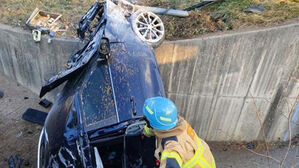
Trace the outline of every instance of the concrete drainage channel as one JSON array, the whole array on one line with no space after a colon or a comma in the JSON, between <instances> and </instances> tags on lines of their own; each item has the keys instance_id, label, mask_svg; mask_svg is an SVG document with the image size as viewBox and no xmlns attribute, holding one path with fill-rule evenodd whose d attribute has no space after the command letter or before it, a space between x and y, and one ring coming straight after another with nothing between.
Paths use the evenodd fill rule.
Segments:
<instances>
[{"instance_id":1,"label":"concrete drainage channel","mask_svg":"<svg viewBox=\"0 0 299 168\"><path fill-rule=\"evenodd\" d=\"M196 39L167 42L156 50L156 55L160 68L164 85L169 97L176 101L183 116L192 124L202 137L208 140L217 141L246 141L259 140L276 141L287 140L286 135L288 135L288 121L289 115L296 115L295 108L298 103L299 85L298 81L299 73L299 34L298 23L294 24L264 29L210 36ZM299 133L298 125L292 127L293 136ZM291 123L298 123L298 116L290 120Z\"/></svg>"},{"instance_id":2,"label":"concrete drainage channel","mask_svg":"<svg viewBox=\"0 0 299 168\"><path fill-rule=\"evenodd\" d=\"M170 42L166 42L156 50L156 55L166 92L176 103L181 113L194 127L202 138L212 141L244 141L263 140L263 131L268 141L288 140L285 138L288 131L288 115L294 104L298 102L299 86L298 80L299 74L299 37L298 23L284 26L259 30L226 34L195 39ZM31 34L2 25L0 29L0 72L14 80L38 94L43 83L53 75L64 69L67 58L81 46L77 40L54 39L51 44L47 44L47 39L43 38L40 43L33 42ZM47 98L53 100L58 91L54 91ZM293 135L298 134L298 129L293 124ZM292 122L298 121L298 114L297 117L292 117ZM264 129L259 126L262 122Z\"/></svg>"},{"instance_id":3,"label":"concrete drainage channel","mask_svg":"<svg viewBox=\"0 0 299 168\"><path fill-rule=\"evenodd\" d=\"M37 145L40 132L42 127L38 125L22 120L21 117L24 112L27 108L33 108L45 111L49 110L38 105L39 100L37 95L25 88L17 84L15 81L1 75L0 76L0 88L5 90L5 95L0 101L0 152L0 167L8 167L9 157L13 157L16 164L17 160L16 156L20 156L22 160L22 167L36 167L36 161ZM266 155L266 151L262 143L251 143L242 145L237 143L219 142L221 143L209 142L210 147L214 155L218 167L224 168L241 167L247 168L258 167L268 167L268 163L267 158L253 153L248 150L251 150ZM286 143L281 143L277 144L269 143L270 153L273 158L281 160L284 156L288 149ZM287 167L291 167L299 162L298 157L296 161L296 151L298 155L298 150L296 147L295 140L293 142L284 165ZM279 163L277 161L270 159L270 163L271 167L278 167Z\"/></svg>"},{"instance_id":4,"label":"concrete drainage channel","mask_svg":"<svg viewBox=\"0 0 299 168\"><path fill-rule=\"evenodd\" d=\"M253 141L257 140L278 141L287 141L289 132L294 136L299 133L297 112L294 108L298 102L299 86L298 82L299 74L299 30L299 23L259 30L204 37L196 39L166 42L156 50L156 56L167 94L177 103L180 112L193 126L201 137L209 141ZM42 84L53 75L62 70L67 59L71 54L77 51L81 44L76 40L53 39L49 45L47 38L42 38L41 42L37 43L33 42L31 34L1 24L0 29L0 73L19 83L38 95ZM57 90L47 97L52 101L57 93ZM223 146L213 149L220 152ZM290 117L291 128L290 130L288 117Z\"/></svg>"}]
</instances>

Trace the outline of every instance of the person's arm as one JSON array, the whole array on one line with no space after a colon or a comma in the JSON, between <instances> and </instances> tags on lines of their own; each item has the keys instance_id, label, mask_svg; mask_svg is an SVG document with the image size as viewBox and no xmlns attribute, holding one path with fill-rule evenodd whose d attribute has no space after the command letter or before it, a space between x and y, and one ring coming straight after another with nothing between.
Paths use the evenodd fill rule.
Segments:
<instances>
[{"instance_id":1,"label":"person's arm","mask_svg":"<svg viewBox=\"0 0 299 168\"><path fill-rule=\"evenodd\" d=\"M169 152L166 150L165 149L162 153L160 161L160 168L178 168L182 167L182 160L180 156L177 152L173 151Z\"/></svg>"},{"instance_id":2,"label":"person's arm","mask_svg":"<svg viewBox=\"0 0 299 168\"><path fill-rule=\"evenodd\" d=\"M160 168L178 168L182 167L183 163L182 157L180 151L184 151L183 150L181 146L177 141L177 137L170 137L162 139L162 146L164 150L163 151L161 154L160 159Z\"/></svg>"}]
</instances>

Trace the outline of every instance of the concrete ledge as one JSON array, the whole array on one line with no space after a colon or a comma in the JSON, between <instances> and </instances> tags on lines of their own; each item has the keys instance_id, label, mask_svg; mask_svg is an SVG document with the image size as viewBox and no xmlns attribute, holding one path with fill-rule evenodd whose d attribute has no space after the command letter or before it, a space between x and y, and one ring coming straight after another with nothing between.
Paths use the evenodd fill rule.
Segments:
<instances>
[{"instance_id":1,"label":"concrete ledge","mask_svg":"<svg viewBox=\"0 0 299 168\"><path fill-rule=\"evenodd\" d=\"M180 114L187 119L204 139L212 141L242 141L263 140L265 136L267 141L284 141L288 139L288 113L294 111L291 122L297 123L299 118L298 105L299 83L299 23L257 30L206 36L195 39L166 42L156 50L156 55L166 92L177 104ZM38 94L43 82L64 68L64 64L69 56L77 51L81 45L78 40L55 39L48 45L47 37L43 37L41 42L37 43L33 42L31 34L5 25L0 25L0 72L13 79ZM299 134L299 130L296 124L292 124L291 130L293 135ZM57 89L47 97L53 99L58 91Z\"/></svg>"}]
</instances>

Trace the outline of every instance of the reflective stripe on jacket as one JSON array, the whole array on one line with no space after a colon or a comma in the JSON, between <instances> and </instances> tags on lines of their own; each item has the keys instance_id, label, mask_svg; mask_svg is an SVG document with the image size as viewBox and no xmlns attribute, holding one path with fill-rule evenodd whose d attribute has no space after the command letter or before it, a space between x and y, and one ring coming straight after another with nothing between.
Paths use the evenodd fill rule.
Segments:
<instances>
[{"instance_id":1,"label":"reflective stripe on jacket","mask_svg":"<svg viewBox=\"0 0 299 168\"><path fill-rule=\"evenodd\" d=\"M215 162L212 154L207 144L203 140L198 137L193 129L184 119L180 117L178 125L174 128L170 130L166 131L162 131L152 130L148 128L143 132L147 132L147 136L151 134L156 136L156 146L155 157L160 160L160 168L174 168L178 167L191 168L216 168Z\"/></svg>"}]
</instances>

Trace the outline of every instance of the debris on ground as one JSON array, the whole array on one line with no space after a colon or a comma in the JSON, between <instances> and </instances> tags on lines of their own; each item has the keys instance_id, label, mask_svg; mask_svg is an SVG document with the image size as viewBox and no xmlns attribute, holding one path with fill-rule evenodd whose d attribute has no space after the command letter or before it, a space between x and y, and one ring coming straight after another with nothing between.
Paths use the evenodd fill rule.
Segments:
<instances>
[{"instance_id":1,"label":"debris on ground","mask_svg":"<svg viewBox=\"0 0 299 168\"><path fill-rule=\"evenodd\" d=\"M39 105L39 100L38 96L29 90L20 85L14 80L10 79L6 77L0 73L0 90L4 92L4 98L0 99L0 168L9 168L8 161L12 154L16 168L18 168L18 163L20 166L18 159L18 154L23 160L20 168L32 168L36 168L37 152L37 146L39 138L39 132L41 131L42 127L36 124L32 124L22 120L21 117L25 110L30 107L41 110L44 108ZM26 159L29 159L29 163L32 164L27 167L23 164L25 163ZM24 100L24 97L29 97L29 100ZM31 135L29 131L33 133ZM9 103L9 99L11 100Z\"/></svg>"},{"instance_id":2,"label":"debris on ground","mask_svg":"<svg viewBox=\"0 0 299 168\"><path fill-rule=\"evenodd\" d=\"M0 90L0 99L4 97L4 92Z\"/></svg>"},{"instance_id":3,"label":"debris on ground","mask_svg":"<svg viewBox=\"0 0 299 168\"><path fill-rule=\"evenodd\" d=\"M9 168L16 168L15 162L13 156L10 156L9 160L8 161Z\"/></svg>"},{"instance_id":4,"label":"debris on ground","mask_svg":"<svg viewBox=\"0 0 299 168\"><path fill-rule=\"evenodd\" d=\"M60 14L52 13L40 10L37 8L36 8L26 22L26 24L32 31L32 33L34 41L39 42L41 39L41 34L48 34L51 36L49 37L54 37L56 32L63 32L67 31L68 27L67 26L63 26L63 22L59 22L59 19L63 16ZM47 42L49 43L52 41L51 40Z\"/></svg>"},{"instance_id":5,"label":"debris on ground","mask_svg":"<svg viewBox=\"0 0 299 168\"><path fill-rule=\"evenodd\" d=\"M246 147L247 145L247 149L254 149L255 147L255 145L251 142L249 143L247 143Z\"/></svg>"},{"instance_id":6,"label":"debris on ground","mask_svg":"<svg viewBox=\"0 0 299 168\"><path fill-rule=\"evenodd\" d=\"M23 159L18 153L15 157L17 161L18 167L19 168L21 168L23 161Z\"/></svg>"},{"instance_id":7,"label":"debris on ground","mask_svg":"<svg viewBox=\"0 0 299 168\"><path fill-rule=\"evenodd\" d=\"M173 9L157 7L146 6L136 5L125 0L119 0L117 5L122 9L126 16L129 16L134 13L138 11L145 11L152 12L156 14L163 15L175 16L182 17L188 17L189 15L189 13L187 11L183 10Z\"/></svg>"},{"instance_id":8,"label":"debris on ground","mask_svg":"<svg viewBox=\"0 0 299 168\"><path fill-rule=\"evenodd\" d=\"M32 30L32 34L33 38L34 41L37 42L41 41L41 30Z\"/></svg>"},{"instance_id":9,"label":"debris on ground","mask_svg":"<svg viewBox=\"0 0 299 168\"><path fill-rule=\"evenodd\" d=\"M51 36L49 37L54 37L55 36L55 32L54 31L50 31L49 35Z\"/></svg>"},{"instance_id":10,"label":"debris on ground","mask_svg":"<svg viewBox=\"0 0 299 168\"><path fill-rule=\"evenodd\" d=\"M202 8L209 5L219 1L222 1L220 0L205 0L197 4L192 6L185 9L183 10L187 11L190 11Z\"/></svg>"},{"instance_id":11,"label":"debris on ground","mask_svg":"<svg viewBox=\"0 0 299 168\"><path fill-rule=\"evenodd\" d=\"M28 158L24 163L25 166L28 167L30 166L30 162Z\"/></svg>"},{"instance_id":12,"label":"debris on ground","mask_svg":"<svg viewBox=\"0 0 299 168\"><path fill-rule=\"evenodd\" d=\"M264 12L265 8L262 6L256 5L252 5L250 6L242 11L245 11L243 12L250 13L256 13L260 14L260 13Z\"/></svg>"},{"instance_id":13,"label":"debris on ground","mask_svg":"<svg viewBox=\"0 0 299 168\"><path fill-rule=\"evenodd\" d=\"M8 164L9 168L21 168L23 162L23 158L18 154L14 157L16 158L14 159L15 158L11 155L8 161ZM16 163L15 164L15 159L16 159Z\"/></svg>"},{"instance_id":14,"label":"debris on ground","mask_svg":"<svg viewBox=\"0 0 299 168\"><path fill-rule=\"evenodd\" d=\"M26 25L31 29L39 29L44 32L49 32L50 30L54 31L58 31L60 28L61 27L57 21L63 16L60 14L56 14L43 11L42 11L37 8L33 11L33 12L29 18L26 22Z\"/></svg>"},{"instance_id":15,"label":"debris on ground","mask_svg":"<svg viewBox=\"0 0 299 168\"><path fill-rule=\"evenodd\" d=\"M38 124L42 126L43 126L47 116L47 113L45 112L30 108L28 108L22 116L22 119L30 122Z\"/></svg>"},{"instance_id":16,"label":"debris on ground","mask_svg":"<svg viewBox=\"0 0 299 168\"><path fill-rule=\"evenodd\" d=\"M44 108L48 108L52 105L52 101L51 103L50 101L46 99L42 99L39 103L39 105L43 106Z\"/></svg>"}]
</instances>

